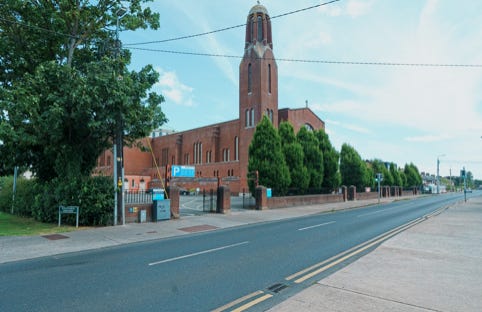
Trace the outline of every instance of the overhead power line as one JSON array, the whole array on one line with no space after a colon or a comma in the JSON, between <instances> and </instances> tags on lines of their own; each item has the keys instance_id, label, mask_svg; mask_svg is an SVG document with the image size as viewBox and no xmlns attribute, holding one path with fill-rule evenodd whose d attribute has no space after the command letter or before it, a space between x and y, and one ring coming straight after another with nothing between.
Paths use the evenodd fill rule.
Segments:
<instances>
[{"instance_id":1,"label":"overhead power line","mask_svg":"<svg viewBox=\"0 0 482 312\"><path fill-rule=\"evenodd\" d=\"M33 25L30 25L24 22L19 21L17 20L0 17L0 20L14 24L20 25L20 26L43 32L43 33L47 33L60 36L61 37L74 38L78 39L78 36L76 36L70 35L53 30Z\"/></svg>"},{"instance_id":2,"label":"overhead power line","mask_svg":"<svg viewBox=\"0 0 482 312\"><path fill-rule=\"evenodd\" d=\"M267 60L273 60L286 62L309 63L329 64L348 65L360 65L383 66L392 66L415 67L444 67L467 68L482 68L482 64L455 64L433 63L413 63L391 62L382 62L372 61L368 62L360 61L346 61L324 60L288 59L290 58L272 58ZM180 51L133 47L126 47L127 49L134 50L163 53L185 55L195 56L212 57L229 58L242 59L244 56L219 54L194 52Z\"/></svg>"},{"instance_id":3,"label":"overhead power line","mask_svg":"<svg viewBox=\"0 0 482 312\"><path fill-rule=\"evenodd\" d=\"M246 26L246 22L242 24L240 24L219 29L211 31L195 34L177 37L166 39L151 41L146 42L130 43L125 43L124 46L147 45L147 44L162 43L181 40L193 38L207 35L221 32ZM331 4L335 2L342 1L340 0L334 0L316 5L301 9L296 10L270 17L271 20L274 19L294 14L313 9L323 6Z\"/></svg>"},{"instance_id":4,"label":"overhead power line","mask_svg":"<svg viewBox=\"0 0 482 312\"><path fill-rule=\"evenodd\" d=\"M287 58L275 58L276 61L307 63L334 64L345 65L361 65L386 66L439 67L475 68L482 68L482 64L454 64L432 63L412 63L390 62L382 62L346 61L324 60L289 59ZM240 27L245 27L247 24L242 24L207 32L185 36L161 40L155 41L137 43L125 44L123 46L128 49L173 54L197 56L217 57L243 59L242 56L205 53L157 49L131 47L134 45L142 45L154 43L160 43L202 36L210 34L224 31ZM17 24L21 26L51 34L71 38L77 38L79 37L59 32L49 29L29 24L16 20L0 17L0 20ZM337 2L342 0L333 0L327 2L297 10L292 11L271 17L271 19L279 18L285 16L294 14L327 5Z\"/></svg>"}]
</instances>

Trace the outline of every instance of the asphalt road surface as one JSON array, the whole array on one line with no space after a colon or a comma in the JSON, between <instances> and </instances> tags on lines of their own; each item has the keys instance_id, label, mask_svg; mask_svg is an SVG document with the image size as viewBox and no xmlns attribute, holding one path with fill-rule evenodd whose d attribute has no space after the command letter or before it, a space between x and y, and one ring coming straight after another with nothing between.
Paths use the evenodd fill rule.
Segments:
<instances>
[{"instance_id":1,"label":"asphalt road surface","mask_svg":"<svg viewBox=\"0 0 482 312\"><path fill-rule=\"evenodd\" d=\"M378 238L403 225L463 199L461 193L399 201L388 204L273 222L251 225L117 247L2 264L0 266L0 311L189 311L232 310L238 307L249 307L249 302L260 302L270 298L269 305L274 305L359 257L376 246ZM262 303L251 310L266 308Z\"/></svg>"}]
</instances>

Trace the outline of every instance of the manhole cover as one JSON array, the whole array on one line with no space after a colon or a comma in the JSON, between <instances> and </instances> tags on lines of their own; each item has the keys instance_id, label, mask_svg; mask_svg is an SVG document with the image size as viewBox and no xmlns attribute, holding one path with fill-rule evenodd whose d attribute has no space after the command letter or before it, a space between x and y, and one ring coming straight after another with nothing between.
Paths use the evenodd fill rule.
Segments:
<instances>
[{"instance_id":1,"label":"manhole cover","mask_svg":"<svg viewBox=\"0 0 482 312\"><path fill-rule=\"evenodd\" d=\"M179 230L187 232L197 232L213 230L217 229L219 228L214 226L208 225L197 225L199 226L194 226L190 227L180 228Z\"/></svg>"},{"instance_id":2,"label":"manhole cover","mask_svg":"<svg viewBox=\"0 0 482 312\"><path fill-rule=\"evenodd\" d=\"M70 237L64 235L58 234L51 234L49 235L45 235L41 236L43 237L50 240L55 240L66 239Z\"/></svg>"}]
</instances>

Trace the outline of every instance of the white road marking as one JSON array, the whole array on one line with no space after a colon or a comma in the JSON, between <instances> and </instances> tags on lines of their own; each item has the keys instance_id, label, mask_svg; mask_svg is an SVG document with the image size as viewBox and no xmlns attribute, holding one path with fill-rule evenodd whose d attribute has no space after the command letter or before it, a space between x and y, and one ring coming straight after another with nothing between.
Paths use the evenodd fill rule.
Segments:
<instances>
[{"instance_id":1,"label":"white road marking","mask_svg":"<svg viewBox=\"0 0 482 312\"><path fill-rule=\"evenodd\" d=\"M298 229L298 231L301 231L310 229L323 226L328 225L334 223L336 223L336 221L331 221L329 222L328 222L320 224L307 227Z\"/></svg>"},{"instance_id":2,"label":"white road marking","mask_svg":"<svg viewBox=\"0 0 482 312\"><path fill-rule=\"evenodd\" d=\"M372 212L358 215L357 217L361 217L368 216L382 212L390 210L400 208L398 207L392 207L390 208L382 209Z\"/></svg>"},{"instance_id":3,"label":"white road marking","mask_svg":"<svg viewBox=\"0 0 482 312\"><path fill-rule=\"evenodd\" d=\"M220 247L212 249L202 251L191 254L186 255L177 257L154 262L147 264L150 266L161 264L178 260L182 259L196 256L204 254L218 251L226 249L235 247L250 243L247 241L243 242Z\"/></svg>"}]
</instances>

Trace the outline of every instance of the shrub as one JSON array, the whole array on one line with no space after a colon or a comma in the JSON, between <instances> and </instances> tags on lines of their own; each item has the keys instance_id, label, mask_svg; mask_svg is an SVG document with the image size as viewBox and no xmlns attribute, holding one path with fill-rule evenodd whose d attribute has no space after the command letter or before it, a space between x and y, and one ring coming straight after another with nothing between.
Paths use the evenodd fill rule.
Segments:
<instances>
[{"instance_id":1,"label":"shrub","mask_svg":"<svg viewBox=\"0 0 482 312\"><path fill-rule=\"evenodd\" d=\"M108 225L113 223L113 209L114 205L113 196L113 186L112 179L107 177L89 177L72 181L66 182L59 179L55 179L48 183L41 185L37 185L36 194L32 215L39 221L52 223L58 221L58 205L71 206L79 206L80 210L79 220L79 224L92 226L101 225ZM75 219L75 215L65 216L66 222L73 223Z\"/></svg>"},{"instance_id":2,"label":"shrub","mask_svg":"<svg viewBox=\"0 0 482 312\"><path fill-rule=\"evenodd\" d=\"M5 177L0 177L0 211L7 212L11 212L12 202L13 176L7 176Z\"/></svg>"}]
</instances>

